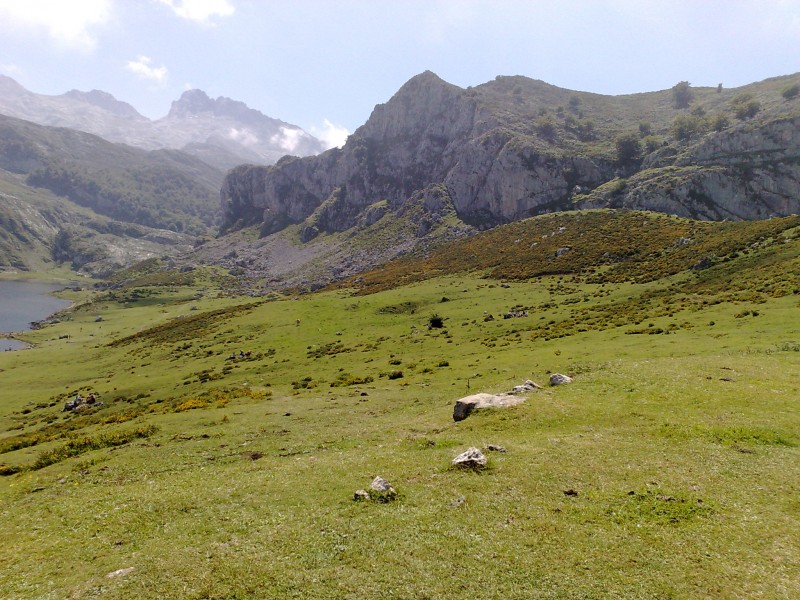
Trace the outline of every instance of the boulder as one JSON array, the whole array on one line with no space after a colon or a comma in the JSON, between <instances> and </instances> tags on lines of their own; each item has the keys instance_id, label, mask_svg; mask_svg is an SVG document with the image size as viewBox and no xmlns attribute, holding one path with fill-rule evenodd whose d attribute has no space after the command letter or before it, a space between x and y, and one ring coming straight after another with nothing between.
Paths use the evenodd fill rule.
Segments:
<instances>
[{"instance_id":1,"label":"boulder","mask_svg":"<svg viewBox=\"0 0 800 600\"><path fill-rule=\"evenodd\" d=\"M462 468L477 469L485 468L487 464L487 458L480 450L474 447L470 447L464 452L455 457L452 462L454 466Z\"/></svg>"},{"instance_id":2,"label":"boulder","mask_svg":"<svg viewBox=\"0 0 800 600\"><path fill-rule=\"evenodd\" d=\"M504 394L477 393L460 399L456 401L453 412L453 421L460 421L466 419L472 411L477 409L498 408L503 408L519 404L525 401L525 398L504 393Z\"/></svg>"},{"instance_id":3,"label":"boulder","mask_svg":"<svg viewBox=\"0 0 800 600\"><path fill-rule=\"evenodd\" d=\"M566 375L564 375L559 373L555 373L550 376L550 385L555 386L572 383L573 379Z\"/></svg>"}]
</instances>

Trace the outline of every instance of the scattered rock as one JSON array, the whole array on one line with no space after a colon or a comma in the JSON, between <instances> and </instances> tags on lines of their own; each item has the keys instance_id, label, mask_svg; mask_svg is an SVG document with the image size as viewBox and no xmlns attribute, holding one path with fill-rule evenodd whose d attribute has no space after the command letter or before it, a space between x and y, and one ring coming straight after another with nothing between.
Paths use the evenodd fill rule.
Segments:
<instances>
[{"instance_id":1,"label":"scattered rock","mask_svg":"<svg viewBox=\"0 0 800 600\"><path fill-rule=\"evenodd\" d=\"M452 464L457 467L477 470L485 468L487 464L487 458L480 450L474 447L471 447L453 459Z\"/></svg>"},{"instance_id":2,"label":"scattered rock","mask_svg":"<svg viewBox=\"0 0 800 600\"><path fill-rule=\"evenodd\" d=\"M504 453L508 451L506 449L505 447L493 444L488 444L483 448L488 451Z\"/></svg>"},{"instance_id":3,"label":"scattered rock","mask_svg":"<svg viewBox=\"0 0 800 600\"><path fill-rule=\"evenodd\" d=\"M397 499L397 492L388 481L379 476L376 476L371 483L368 492L369 498L374 501L386 503Z\"/></svg>"},{"instance_id":4,"label":"scattered rock","mask_svg":"<svg viewBox=\"0 0 800 600\"><path fill-rule=\"evenodd\" d=\"M460 421L466 419L475 409L499 408L503 408L516 405L525 401L525 398L508 394L500 394L478 393L460 399L456 401L453 412L453 421Z\"/></svg>"},{"instance_id":5,"label":"scattered rock","mask_svg":"<svg viewBox=\"0 0 800 600\"><path fill-rule=\"evenodd\" d=\"M107 578L113 578L127 575L134 571L136 567L129 567L125 568L119 569L118 570L111 572L106 575Z\"/></svg>"},{"instance_id":6,"label":"scattered rock","mask_svg":"<svg viewBox=\"0 0 800 600\"><path fill-rule=\"evenodd\" d=\"M571 251L572 249L571 247L567 246L566 247L562 247L558 249L557 250L555 254L557 258Z\"/></svg>"},{"instance_id":7,"label":"scattered rock","mask_svg":"<svg viewBox=\"0 0 800 600\"><path fill-rule=\"evenodd\" d=\"M370 495L369 494L366 490L360 489L355 492L353 498L354 501L365 501L370 499Z\"/></svg>"},{"instance_id":8,"label":"scattered rock","mask_svg":"<svg viewBox=\"0 0 800 600\"><path fill-rule=\"evenodd\" d=\"M558 373L553 373L550 377L549 381L551 386L555 386L572 383L573 379L569 376Z\"/></svg>"},{"instance_id":9,"label":"scattered rock","mask_svg":"<svg viewBox=\"0 0 800 600\"><path fill-rule=\"evenodd\" d=\"M512 389L512 393L517 394L521 393L525 393L535 391L542 389L540 385L530 380L526 380L523 384L516 386Z\"/></svg>"}]
</instances>

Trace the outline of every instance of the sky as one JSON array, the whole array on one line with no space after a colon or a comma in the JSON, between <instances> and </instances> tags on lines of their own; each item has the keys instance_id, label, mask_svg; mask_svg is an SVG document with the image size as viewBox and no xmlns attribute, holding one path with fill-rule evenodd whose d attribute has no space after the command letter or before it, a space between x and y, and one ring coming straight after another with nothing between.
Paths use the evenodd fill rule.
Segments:
<instances>
[{"instance_id":1,"label":"sky","mask_svg":"<svg viewBox=\"0 0 800 600\"><path fill-rule=\"evenodd\" d=\"M213 98L226 95L270 116L301 127L330 145L341 145L347 136L367 120L375 104L384 103L411 77L429 69L448 82L463 87L478 85L501 75L523 75L569 89L615 95L668 89L681 80L699 86L736 87L775 76L800 72L800 0L0 0L0 71L35 93L56 95L72 90L103 90L128 103L150 119L162 118L185 90L199 88Z\"/></svg>"}]
</instances>

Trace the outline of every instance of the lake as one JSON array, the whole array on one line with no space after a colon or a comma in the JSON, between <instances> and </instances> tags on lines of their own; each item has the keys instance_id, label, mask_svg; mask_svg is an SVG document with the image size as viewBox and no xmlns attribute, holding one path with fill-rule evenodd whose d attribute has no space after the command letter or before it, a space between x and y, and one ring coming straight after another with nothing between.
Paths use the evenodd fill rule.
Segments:
<instances>
[{"instance_id":1,"label":"lake","mask_svg":"<svg viewBox=\"0 0 800 600\"><path fill-rule=\"evenodd\" d=\"M29 330L31 322L41 320L58 311L69 306L70 302L49 295L49 292L64 288L64 285L27 281L0 280L0 336L4 333ZM21 349L27 346L23 342L0 337L0 347L0 351Z\"/></svg>"}]
</instances>

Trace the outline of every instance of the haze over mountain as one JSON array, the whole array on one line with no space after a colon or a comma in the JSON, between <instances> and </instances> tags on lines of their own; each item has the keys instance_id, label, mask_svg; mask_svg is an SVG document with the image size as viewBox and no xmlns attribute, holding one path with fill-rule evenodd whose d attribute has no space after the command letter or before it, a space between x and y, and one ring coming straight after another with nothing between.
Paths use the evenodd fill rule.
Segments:
<instances>
[{"instance_id":1,"label":"haze over mountain","mask_svg":"<svg viewBox=\"0 0 800 600\"><path fill-rule=\"evenodd\" d=\"M9 77L0 75L0 113L43 125L65 127L94 134L108 140L150 150L161 149L181 149L218 168L227 169L242 163L272 164L286 154L305 156L319 153L325 149L321 142L297 126L267 116L243 103L224 97L213 99L200 89L189 90L173 103L167 116L153 121L141 115L129 104L118 100L106 92L95 90L88 92L73 90L61 95L49 96L30 92Z\"/></svg>"}]
</instances>

